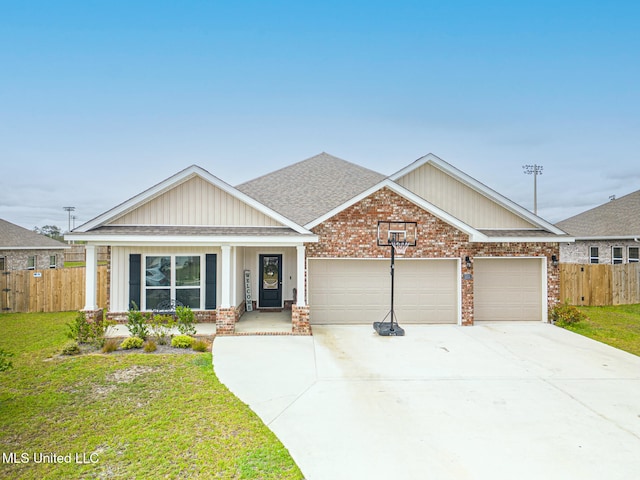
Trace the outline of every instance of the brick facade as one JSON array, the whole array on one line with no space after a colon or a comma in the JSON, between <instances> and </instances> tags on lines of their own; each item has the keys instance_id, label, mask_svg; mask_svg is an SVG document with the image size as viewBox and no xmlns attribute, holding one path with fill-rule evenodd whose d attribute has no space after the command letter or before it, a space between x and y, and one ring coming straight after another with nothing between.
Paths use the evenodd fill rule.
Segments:
<instances>
[{"instance_id":1,"label":"brick facade","mask_svg":"<svg viewBox=\"0 0 640 480\"><path fill-rule=\"evenodd\" d=\"M51 257L55 256L55 268L64 268L64 251L60 249L53 249L49 250L43 249L35 249L33 250L0 250L0 257L4 258L5 270L24 270L29 269L28 265L29 257L35 257L35 270L43 270L52 268L51 261Z\"/></svg>"},{"instance_id":2,"label":"brick facade","mask_svg":"<svg viewBox=\"0 0 640 480\"><path fill-rule=\"evenodd\" d=\"M381 247L377 245L377 221L391 220L402 221L414 221L418 223L417 245L408 249L403 258L461 258L462 269L460 273L462 287L461 297L462 324L471 326L474 320L473 295L473 278L464 280L464 274L473 274L473 264L470 269L466 267L464 260L468 255L472 260L475 256L490 257L547 257L548 306L551 307L559 301L559 271L551 262L552 255L559 256L559 243L470 243L468 235L460 231L387 188L383 188L312 229L319 237L319 243L307 244L306 253L307 258L389 258L389 247Z\"/></svg>"},{"instance_id":3,"label":"brick facade","mask_svg":"<svg viewBox=\"0 0 640 480\"><path fill-rule=\"evenodd\" d=\"M586 264L590 263L590 247L598 247L598 263L603 264L613 264L613 247L622 247L622 263L629 263L629 248L636 249L640 246L640 242L628 239L622 240L602 240L592 241L578 240L574 243L562 243L560 246L560 261L563 263L569 263Z\"/></svg>"}]
</instances>

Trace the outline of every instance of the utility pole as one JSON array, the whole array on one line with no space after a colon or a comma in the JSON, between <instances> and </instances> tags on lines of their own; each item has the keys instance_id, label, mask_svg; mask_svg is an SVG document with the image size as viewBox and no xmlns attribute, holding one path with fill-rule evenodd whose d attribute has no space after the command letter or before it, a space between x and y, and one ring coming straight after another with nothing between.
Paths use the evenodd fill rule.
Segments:
<instances>
[{"instance_id":1,"label":"utility pole","mask_svg":"<svg viewBox=\"0 0 640 480\"><path fill-rule=\"evenodd\" d=\"M537 215L537 176L542 174L543 166L535 164L531 165L522 165L525 174L529 175L533 175L534 179L534 214Z\"/></svg>"},{"instance_id":2,"label":"utility pole","mask_svg":"<svg viewBox=\"0 0 640 480\"><path fill-rule=\"evenodd\" d=\"M67 207L63 207L64 210L68 212L68 232L71 232L71 212L75 211L76 208L74 207L69 206Z\"/></svg>"}]
</instances>

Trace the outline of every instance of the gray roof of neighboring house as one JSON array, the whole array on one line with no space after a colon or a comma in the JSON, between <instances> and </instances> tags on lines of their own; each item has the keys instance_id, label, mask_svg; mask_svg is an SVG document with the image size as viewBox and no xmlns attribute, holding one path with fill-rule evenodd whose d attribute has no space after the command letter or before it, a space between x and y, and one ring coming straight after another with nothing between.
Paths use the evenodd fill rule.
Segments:
<instances>
[{"instance_id":1,"label":"gray roof of neighboring house","mask_svg":"<svg viewBox=\"0 0 640 480\"><path fill-rule=\"evenodd\" d=\"M298 224L303 226L335 208L383 180L387 176L324 153L320 154L237 186L236 188Z\"/></svg>"},{"instance_id":2,"label":"gray roof of neighboring house","mask_svg":"<svg viewBox=\"0 0 640 480\"><path fill-rule=\"evenodd\" d=\"M629 194L557 223L556 226L577 238L600 237L623 237L640 236L640 190Z\"/></svg>"},{"instance_id":3,"label":"gray roof of neighboring house","mask_svg":"<svg viewBox=\"0 0 640 480\"><path fill-rule=\"evenodd\" d=\"M4 220L0 219L0 249L61 249L70 248L66 244L34 232Z\"/></svg>"}]
</instances>

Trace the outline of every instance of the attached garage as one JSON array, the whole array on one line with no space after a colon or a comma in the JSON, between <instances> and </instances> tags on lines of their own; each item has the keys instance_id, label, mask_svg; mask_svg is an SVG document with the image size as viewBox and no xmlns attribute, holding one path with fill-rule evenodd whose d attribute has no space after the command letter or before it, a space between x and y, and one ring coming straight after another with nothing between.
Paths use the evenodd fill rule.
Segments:
<instances>
[{"instance_id":1,"label":"attached garage","mask_svg":"<svg viewBox=\"0 0 640 480\"><path fill-rule=\"evenodd\" d=\"M474 321L539 321L544 320L543 315L546 310L546 288L544 270L544 259L538 258L474 258Z\"/></svg>"},{"instance_id":2,"label":"attached garage","mask_svg":"<svg viewBox=\"0 0 640 480\"><path fill-rule=\"evenodd\" d=\"M308 259L308 302L310 306L310 321L314 324L367 324L382 320L390 310L390 259ZM459 315L459 268L457 260L445 259L397 259L395 263L395 312L399 323L458 323Z\"/></svg>"}]
</instances>

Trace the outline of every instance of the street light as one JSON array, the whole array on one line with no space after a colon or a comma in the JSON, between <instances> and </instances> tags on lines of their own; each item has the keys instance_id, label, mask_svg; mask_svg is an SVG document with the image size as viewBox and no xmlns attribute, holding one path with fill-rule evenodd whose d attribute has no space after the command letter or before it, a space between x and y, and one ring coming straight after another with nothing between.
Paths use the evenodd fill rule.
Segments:
<instances>
[{"instance_id":1,"label":"street light","mask_svg":"<svg viewBox=\"0 0 640 480\"><path fill-rule=\"evenodd\" d=\"M64 210L68 212L69 219L68 220L68 231L71 232L71 212L75 211L76 208L74 207L69 206L67 207L63 207Z\"/></svg>"},{"instance_id":2,"label":"street light","mask_svg":"<svg viewBox=\"0 0 640 480\"><path fill-rule=\"evenodd\" d=\"M537 215L537 176L542 174L543 166L535 164L531 165L522 165L525 174L532 175L534 176L534 214Z\"/></svg>"}]
</instances>

